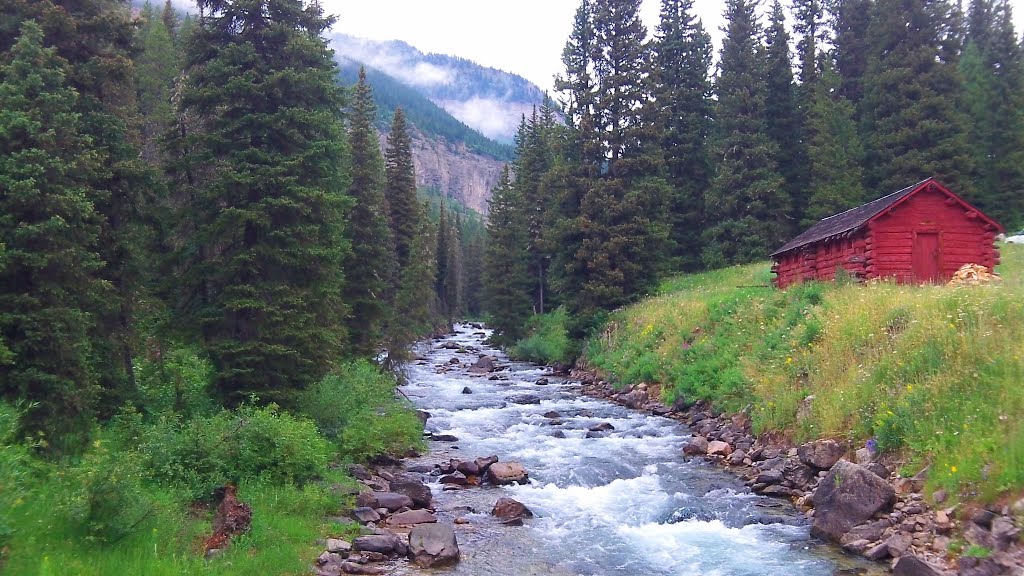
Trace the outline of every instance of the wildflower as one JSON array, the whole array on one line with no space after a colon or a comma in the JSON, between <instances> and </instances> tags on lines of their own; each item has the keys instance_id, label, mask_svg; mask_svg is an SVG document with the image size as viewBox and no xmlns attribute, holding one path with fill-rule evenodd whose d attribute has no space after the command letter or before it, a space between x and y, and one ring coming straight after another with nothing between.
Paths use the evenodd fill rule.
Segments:
<instances>
[{"instance_id":1,"label":"wildflower","mask_svg":"<svg viewBox=\"0 0 1024 576\"><path fill-rule=\"evenodd\" d=\"M913 385L908 385L907 384L906 389L908 392L912 392L913 390Z\"/></svg>"},{"instance_id":2,"label":"wildflower","mask_svg":"<svg viewBox=\"0 0 1024 576\"><path fill-rule=\"evenodd\" d=\"M786 362L786 364L790 364L793 362L793 358L791 357L787 357Z\"/></svg>"},{"instance_id":3,"label":"wildflower","mask_svg":"<svg viewBox=\"0 0 1024 576\"><path fill-rule=\"evenodd\" d=\"M956 473L957 472L957 468L956 466L952 466L951 465L950 470L952 473Z\"/></svg>"}]
</instances>

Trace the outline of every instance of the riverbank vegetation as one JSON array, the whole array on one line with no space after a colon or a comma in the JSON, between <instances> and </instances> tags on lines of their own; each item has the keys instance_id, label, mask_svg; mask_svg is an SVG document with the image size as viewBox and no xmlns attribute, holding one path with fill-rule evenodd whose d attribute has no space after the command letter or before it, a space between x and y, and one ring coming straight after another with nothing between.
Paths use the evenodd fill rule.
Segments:
<instances>
[{"instance_id":1,"label":"riverbank vegetation","mask_svg":"<svg viewBox=\"0 0 1024 576\"><path fill-rule=\"evenodd\" d=\"M721 410L750 412L756 432L783 431L798 441L834 437L857 447L871 441L881 450L905 454L909 458L906 472L914 473L930 465L929 484L970 500L989 500L1024 487L1024 393L1021 389L1024 365L1024 248L1005 244L1003 251L1002 281L982 286L903 286L885 282L862 285L846 282L805 284L783 292L761 286L768 277L768 264L753 264L664 281L658 295L613 313L604 331L586 343L585 361L622 385L644 382L661 384L666 402L707 400Z\"/></svg>"}]
</instances>

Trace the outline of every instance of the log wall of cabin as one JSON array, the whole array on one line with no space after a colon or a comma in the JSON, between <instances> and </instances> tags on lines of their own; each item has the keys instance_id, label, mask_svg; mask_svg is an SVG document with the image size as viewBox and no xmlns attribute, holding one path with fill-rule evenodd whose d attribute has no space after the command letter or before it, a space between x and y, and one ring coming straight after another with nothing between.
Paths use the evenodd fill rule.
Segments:
<instances>
[{"instance_id":1,"label":"log wall of cabin","mask_svg":"<svg viewBox=\"0 0 1024 576\"><path fill-rule=\"evenodd\" d=\"M994 245L996 230L982 218L957 201L936 189L928 188L915 194L902 203L875 218L868 226L869 233L866 240L867 274L869 278L892 278L905 283L912 282L912 262L915 233L923 232L937 232L939 236L940 256L940 280L948 280L965 263L981 264L991 269L998 263L998 251Z\"/></svg>"}]
</instances>

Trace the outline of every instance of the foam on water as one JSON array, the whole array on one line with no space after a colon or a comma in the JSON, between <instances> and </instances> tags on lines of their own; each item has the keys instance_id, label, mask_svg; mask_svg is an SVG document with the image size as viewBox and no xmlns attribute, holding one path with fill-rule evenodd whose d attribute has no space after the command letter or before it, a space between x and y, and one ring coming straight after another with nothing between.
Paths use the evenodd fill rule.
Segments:
<instances>
[{"instance_id":1,"label":"foam on water","mask_svg":"<svg viewBox=\"0 0 1024 576\"><path fill-rule=\"evenodd\" d=\"M676 422L578 395L571 383L552 376L539 366L510 362L501 352L487 347L475 329L460 325L457 334L447 339L467 351L421 346L417 350L427 361L409 368L409 383L402 388L418 407L431 413L428 430L458 437L457 448L444 444L445 457L498 455L502 460L519 460L531 472L528 485L450 493L434 485L435 499L453 507L468 501L481 511L503 494L522 501L538 516L521 528L498 527L487 533L488 515L472 515L474 548L454 570L454 574L697 575L704 576L829 575L850 563L810 540L805 520L787 504L750 493L738 479L698 460L683 462L679 450L691 431ZM469 374L465 369L485 353L510 369L494 373L505 380ZM615 429L587 439L589 428L606 421ZM516 404L515 399L527 394L540 398L540 404ZM534 384L541 376L550 379L547 386ZM558 412L558 419L543 416L550 411ZM460 366L447 364L453 358L459 358ZM437 373L438 367L447 367L448 373Z\"/></svg>"}]
</instances>

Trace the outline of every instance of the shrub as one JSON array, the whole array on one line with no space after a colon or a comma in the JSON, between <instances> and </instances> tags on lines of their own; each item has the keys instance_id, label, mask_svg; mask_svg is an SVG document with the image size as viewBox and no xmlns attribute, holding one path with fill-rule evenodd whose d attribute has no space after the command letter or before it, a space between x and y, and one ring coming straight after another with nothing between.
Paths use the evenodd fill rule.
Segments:
<instances>
[{"instance_id":1,"label":"shrub","mask_svg":"<svg viewBox=\"0 0 1024 576\"><path fill-rule=\"evenodd\" d=\"M5 555L5 550L14 530L14 523L11 516L16 507L21 506L30 495L35 473L35 465L29 453L29 449L18 441L17 437L21 413L19 409L8 404L0 402L0 566Z\"/></svg>"},{"instance_id":2,"label":"shrub","mask_svg":"<svg viewBox=\"0 0 1024 576\"><path fill-rule=\"evenodd\" d=\"M135 369L137 376L139 399L144 411L149 414L166 414L172 412L179 412L187 415L210 414L214 409L214 404L209 394L213 371L211 363L194 349L189 347L181 347L160 352L159 358L142 360L136 363Z\"/></svg>"},{"instance_id":3,"label":"shrub","mask_svg":"<svg viewBox=\"0 0 1024 576\"><path fill-rule=\"evenodd\" d=\"M137 455L110 450L101 440L97 440L92 450L84 456L81 462L63 472L68 490L61 505L62 511L73 525L84 532L88 540L104 543L109 543L117 541L143 526L153 513L153 504L146 495L142 485L144 474Z\"/></svg>"},{"instance_id":4,"label":"shrub","mask_svg":"<svg viewBox=\"0 0 1024 576\"><path fill-rule=\"evenodd\" d=\"M363 459L386 453L399 454L422 445L422 425L414 411L395 397L395 377L383 372L375 365L367 361L356 361L342 367L337 373L329 375L301 395L299 403L302 412L312 417L323 434L336 443L338 449L344 457L355 460Z\"/></svg>"},{"instance_id":5,"label":"shrub","mask_svg":"<svg viewBox=\"0 0 1024 576\"><path fill-rule=\"evenodd\" d=\"M262 479L272 483L294 483L300 486L319 477L327 466L334 452L329 442L321 436L313 420L281 411L274 404L264 407L244 406L236 411L223 410L215 414L186 421L175 415L164 416L152 425L143 427L139 440L139 449L154 479L182 488L193 498L209 497L214 489L228 483L237 483L249 479Z\"/></svg>"},{"instance_id":6,"label":"shrub","mask_svg":"<svg viewBox=\"0 0 1024 576\"><path fill-rule=\"evenodd\" d=\"M569 337L568 328L569 321L568 314L563 306L551 313L532 317L529 322L528 329L529 336L518 342L511 350L511 355L515 358L545 364L556 362L564 364L571 364L575 359L577 352L575 344Z\"/></svg>"}]
</instances>

